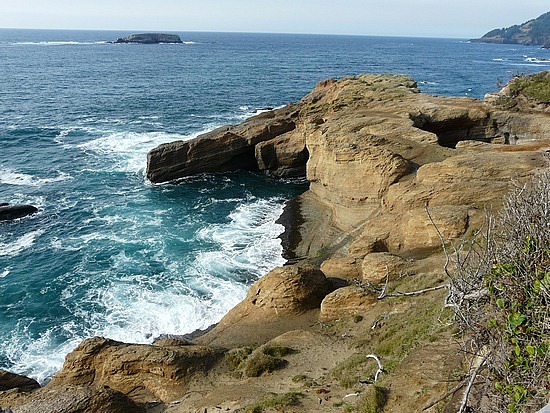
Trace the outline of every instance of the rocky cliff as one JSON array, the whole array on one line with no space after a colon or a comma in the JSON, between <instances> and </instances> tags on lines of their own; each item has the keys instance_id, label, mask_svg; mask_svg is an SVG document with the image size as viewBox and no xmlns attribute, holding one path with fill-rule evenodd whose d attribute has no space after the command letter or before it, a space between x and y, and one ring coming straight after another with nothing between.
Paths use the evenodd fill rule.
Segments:
<instances>
[{"instance_id":1,"label":"rocky cliff","mask_svg":"<svg viewBox=\"0 0 550 413\"><path fill-rule=\"evenodd\" d=\"M535 19L530 20L522 24L500 29L495 29L490 31L478 39L472 39L471 42L499 43L528 45L550 47L550 12L547 12Z\"/></svg>"},{"instance_id":2,"label":"rocky cliff","mask_svg":"<svg viewBox=\"0 0 550 413\"><path fill-rule=\"evenodd\" d=\"M514 181L516 185L549 168L550 120L546 104L511 87L484 100L432 96L420 93L414 81L405 75L362 75L322 82L300 102L253 117L238 125L222 127L190 141L164 144L148 153L147 177L157 183L197 173L246 169L281 177L304 176L310 183L310 189L291 204L287 213L300 217L292 231L294 261L269 273L251 287L246 298L209 331L196 337L165 337L150 345L132 345L101 338L88 339L67 356L64 367L45 388L36 389L23 379L0 383L0 407L21 411L57 412L140 411L158 412L265 411L270 408L288 412L397 411L441 411L441 403L451 407L460 400L462 387L455 384L465 374L454 333L452 314L443 305L446 293L440 237L448 242L469 236L483 221L485 208L497 208Z\"/></svg>"}]
</instances>

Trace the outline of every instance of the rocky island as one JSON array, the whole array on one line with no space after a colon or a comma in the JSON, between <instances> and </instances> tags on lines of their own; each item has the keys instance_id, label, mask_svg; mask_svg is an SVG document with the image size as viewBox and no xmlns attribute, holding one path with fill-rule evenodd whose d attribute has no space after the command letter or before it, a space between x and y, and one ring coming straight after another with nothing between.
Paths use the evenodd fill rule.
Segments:
<instances>
[{"instance_id":1,"label":"rocky island","mask_svg":"<svg viewBox=\"0 0 550 413\"><path fill-rule=\"evenodd\" d=\"M536 46L541 46L546 48L550 48L550 11L534 19L530 20L522 24L512 26L507 28L495 29L490 31L478 39L472 39L471 42L497 43L514 44L518 44Z\"/></svg>"},{"instance_id":2,"label":"rocky island","mask_svg":"<svg viewBox=\"0 0 550 413\"><path fill-rule=\"evenodd\" d=\"M172 34L154 33L143 33L141 34L133 34L129 36L122 38L118 38L112 43L124 43L147 44L175 43L183 43L179 35Z\"/></svg>"},{"instance_id":3,"label":"rocky island","mask_svg":"<svg viewBox=\"0 0 550 413\"><path fill-rule=\"evenodd\" d=\"M548 178L550 142L550 101L528 90L533 83L550 87L550 74L544 73L535 78L516 77L503 91L487 96L484 101L421 94L414 80L404 75L367 75L325 80L299 102L255 116L238 125L225 126L188 141L177 141L156 147L148 154L147 177L153 182L163 182L199 173L247 169L278 177L305 177L310 188L288 206L286 213L292 215L287 265L273 270L251 286L246 298L209 331L185 337L161 336L151 344L130 344L99 337L87 339L67 356L63 368L42 389L26 378L7 373L0 375L0 408L21 412L135 412L168 413L230 411L341 412L345 411L382 412L458 411L471 387L466 385L484 363L461 351L461 338L449 300L449 282L442 240L446 243L474 237L485 221L487 208L498 209L513 186L522 184L539 175ZM484 403L482 387L476 392L480 403Z\"/></svg>"}]
</instances>

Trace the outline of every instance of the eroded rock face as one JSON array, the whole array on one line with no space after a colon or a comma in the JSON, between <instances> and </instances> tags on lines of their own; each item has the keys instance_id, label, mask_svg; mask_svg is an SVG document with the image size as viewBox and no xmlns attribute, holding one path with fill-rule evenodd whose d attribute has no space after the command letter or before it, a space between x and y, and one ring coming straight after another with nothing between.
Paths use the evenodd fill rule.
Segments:
<instances>
[{"instance_id":1,"label":"eroded rock face","mask_svg":"<svg viewBox=\"0 0 550 413\"><path fill-rule=\"evenodd\" d=\"M54 388L49 387L33 393L32 397L25 400L21 399L14 404L6 405L7 409L11 409L6 412L21 413L95 413L140 413L145 412L145 408L135 403L129 398L121 393L102 386L63 386Z\"/></svg>"},{"instance_id":2,"label":"eroded rock face","mask_svg":"<svg viewBox=\"0 0 550 413\"><path fill-rule=\"evenodd\" d=\"M147 162L147 178L152 182L163 182L200 173L239 170L258 170L255 149L256 145L261 142L269 141L294 129L297 110L291 105L284 108L264 113L251 118L236 126L226 126L219 128L188 141L178 141L161 145L148 153ZM262 158L268 165L271 161L267 155Z\"/></svg>"},{"instance_id":3,"label":"eroded rock face","mask_svg":"<svg viewBox=\"0 0 550 413\"><path fill-rule=\"evenodd\" d=\"M311 322L309 314L312 310L318 310L322 300L331 290L331 284L322 272L311 265L305 264L294 264L276 268L252 285L245 299L230 311L213 329L197 340L201 343L229 346L236 344L245 345L251 344L251 336L255 341L268 340L285 331L286 319L291 318L302 318L307 324Z\"/></svg>"},{"instance_id":4,"label":"eroded rock face","mask_svg":"<svg viewBox=\"0 0 550 413\"><path fill-rule=\"evenodd\" d=\"M67 356L62 369L52 380L47 387L50 389L62 386L106 386L128 396L133 400L141 403L153 400L170 401L182 394L193 375L203 373L213 366L223 354L222 350L200 346L162 347L154 345L127 344L99 337L95 337L84 341L72 352Z\"/></svg>"}]
</instances>

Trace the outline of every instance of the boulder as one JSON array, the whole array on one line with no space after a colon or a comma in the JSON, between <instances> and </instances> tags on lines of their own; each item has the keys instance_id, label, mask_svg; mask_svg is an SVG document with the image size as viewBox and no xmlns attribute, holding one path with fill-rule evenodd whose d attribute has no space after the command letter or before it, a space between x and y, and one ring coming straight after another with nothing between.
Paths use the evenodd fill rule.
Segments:
<instances>
[{"instance_id":1,"label":"boulder","mask_svg":"<svg viewBox=\"0 0 550 413\"><path fill-rule=\"evenodd\" d=\"M214 365L223 355L223 350L191 345L167 347L141 344L127 344L99 337L95 337L84 341L66 357L62 370L56 374L47 387L49 389L66 386L106 386L128 396L136 402L141 403L158 400L170 401L182 395L193 377L197 374L202 374Z\"/></svg>"},{"instance_id":2,"label":"boulder","mask_svg":"<svg viewBox=\"0 0 550 413\"><path fill-rule=\"evenodd\" d=\"M276 314L282 315L286 313L299 313L316 308L320 305L321 301L330 289L330 285L325 276L322 272L309 265L304 265L296 264L276 268L256 282L249 290L245 302L247 306L272 310Z\"/></svg>"},{"instance_id":3,"label":"boulder","mask_svg":"<svg viewBox=\"0 0 550 413\"><path fill-rule=\"evenodd\" d=\"M406 260L396 255L385 252L380 252L378 253L371 253L365 256L362 265L362 275L364 280L367 280L375 284L384 283L386 279L386 274L388 274L390 282L398 278L406 271L408 266Z\"/></svg>"},{"instance_id":4,"label":"boulder","mask_svg":"<svg viewBox=\"0 0 550 413\"><path fill-rule=\"evenodd\" d=\"M377 299L375 295L370 294L360 287L355 285L340 288L327 295L323 300L321 304L321 309L319 317L322 320L330 320L337 319L342 317L366 312L369 305L377 301Z\"/></svg>"},{"instance_id":5,"label":"boulder","mask_svg":"<svg viewBox=\"0 0 550 413\"><path fill-rule=\"evenodd\" d=\"M141 33L139 34L133 34L129 36L122 38L117 38L113 43L125 43L148 44L173 43L183 43L179 35L172 34L154 33Z\"/></svg>"},{"instance_id":6,"label":"boulder","mask_svg":"<svg viewBox=\"0 0 550 413\"><path fill-rule=\"evenodd\" d=\"M33 214L39 210L37 208L31 205L15 205L3 204L0 207L0 221L5 220L11 220L24 217Z\"/></svg>"},{"instance_id":7,"label":"boulder","mask_svg":"<svg viewBox=\"0 0 550 413\"><path fill-rule=\"evenodd\" d=\"M252 285L245 299L231 310L214 328L196 340L198 343L228 347L233 347L265 342L287 331L291 328L302 328L306 325L310 325L316 318L315 310L318 310L322 300L331 290L331 284L321 271L308 264L294 264L276 268L263 277Z\"/></svg>"}]
</instances>

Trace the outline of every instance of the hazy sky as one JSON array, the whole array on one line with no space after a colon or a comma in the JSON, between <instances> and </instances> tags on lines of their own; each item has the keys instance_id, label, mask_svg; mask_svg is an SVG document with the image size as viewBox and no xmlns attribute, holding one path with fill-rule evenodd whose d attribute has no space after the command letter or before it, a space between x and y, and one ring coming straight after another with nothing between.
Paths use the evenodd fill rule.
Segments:
<instances>
[{"instance_id":1,"label":"hazy sky","mask_svg":"<svg viewBox=\"0 0 550 413\"><path fill-rule=\"evenodd\" d=\"M0 0L0 28L38 28L161 31L222 31L350 34L446 37L478 37L491 29L524 22L550 10L550 2L546 0L397 0L269 0L239 0L233 1L213 0L25 0Z\"/></svg>"}]
</instances>

